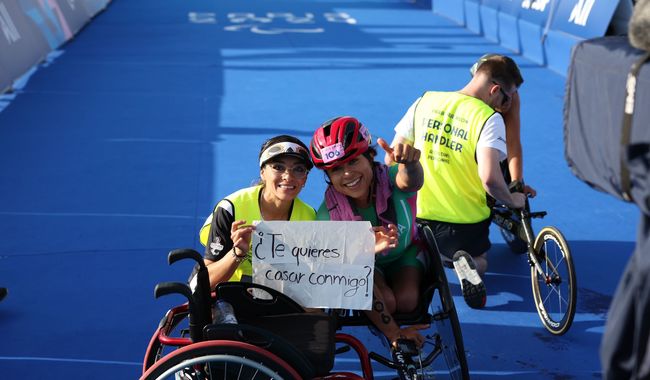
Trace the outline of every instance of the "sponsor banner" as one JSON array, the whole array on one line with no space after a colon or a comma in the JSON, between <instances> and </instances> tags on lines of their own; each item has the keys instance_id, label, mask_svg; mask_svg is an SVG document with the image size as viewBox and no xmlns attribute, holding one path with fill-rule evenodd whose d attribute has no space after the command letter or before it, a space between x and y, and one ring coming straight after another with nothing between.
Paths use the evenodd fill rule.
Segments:
<instances>
[{"instance_id":1,"label":"sponsor banner","mask_svg":"<svg viewBox=\"0 0 650 380\"><path fill-rule=\"evenodd\" d=\"M607 0L561 0L557 6L551 26L552 29L557 30L587 39L602 36L604 35L611 20L619 1Z\"/></svg>"},{"instance_id":2,"label":"sponsor banner","mask_svg":"<svg viewBox=\"0 0 650 380\"><path fill-rule=\"evenodd\" d=\"M24 12L19 3L13 0L0 0L0 69L0 91L3 91L10 87L11 83L26 72L34 65L44 58L50 50L48 42L36 28L31 20Z\"/></svg>"},{"instance_id":3,"label":"sponsor banner","mask_svg":"<svg viewBox=\"0 0 650 380\"><path fill-rule=\"evenodd\" d=\"M48 43L50 50L53 50L72 37L72 33L64 17L58 4L53 1L47 2L36 0L20 0L18 3L23 13L31 20L32 24L36 26L36 30L39 31Z\"/></svg>"},{"instance_id":4,"label":"sponsor banner","mask_svg":"<svg viewBox=\"0 0 650 380\"><path fill-rule=\"evenodd\" d=\"M550 9L554 4L562 0L483 0L479 2L484 6L487 6L509 15L539 24L545 24L548 18ZM467 0L470 1L480 1L478 0Z\"/></svg>"},{"instance_id":5,"label":"sponsor banner","mask_svg":"<svg viewBox=\"0 0 650 380\"><path fill-rule=\"evenodd\" d=\"M73 1L77 3L77 4L81 3L85 9L89 17L91 18L104 9L108 4L112 0L67 0L69 1Z\"/></svg>"},{"instance_id":6,"label":"sponsor banner","mask_svg":"<svg viewBox=\"0 0 650 380\"><path fill-rule=\"evenodd\" d=\"M67 27L73 35L77 33L89 20L92 16L87 10L82 0L56 0L59 10L63 16Z\"/></svg>"},{"instance_id":7,"label":"sponsor banner","mask_svg":"<svg viewBox=\"0 0 650 380\"><path fill-rule=\"evenodd\" d=\"M551 13L554 6L557 7L558 0L520 0L519 13L519 18L539 25L545 25Z\"/></svg>"},{"instance_id":8,"label":"sponsor banner","mask_svg":"<svg viewBox=\"0 0 650 380\"><path fill-rule=\"evenodd\" d=\"M520 4L522 0L484 0L481 2L483 6L487 6L495 9L501 12L509 14L513 16L517 16L520 8Z\"/></svg>"},{"instance_id":9,"label":"sponsor banner","mask_svg":"<svg viewBox=\"0 0 650 380\"><path fill-rule=\"evenodd\" d=\"M2 96L2 93L7 90L10 86L12 82L12 78L10 75L9 71L3 65L1 61L0 62L0 96ZM0 112L3 108L0 100Z\"/></svg>"},{"instance_id":10,"label":"sponsor banner","mask_svg":"<svg viewBox=\"0 0 650 380\"><path fill-rule=\"evenodd\" d=\"M0 0L0 93L9 88L14 81L43 59L47 54L56 49L71 38L98 12L105 8L110 0Z\"/></svg>"},{"instance_id":11,"label":"sponsor banner","mask_svg":"<svg viewBox=\"0 0 650 380\"><path fill-rule=\"evenodd\" d=\"M618 4L619 0L480 0L481 5L489 7L503 13L509 14L518 18L541 25L546 24L549 16L553 17L552 28L586 38L596 37L604 35L606 29Z\"/></svg>"}]
</instances>

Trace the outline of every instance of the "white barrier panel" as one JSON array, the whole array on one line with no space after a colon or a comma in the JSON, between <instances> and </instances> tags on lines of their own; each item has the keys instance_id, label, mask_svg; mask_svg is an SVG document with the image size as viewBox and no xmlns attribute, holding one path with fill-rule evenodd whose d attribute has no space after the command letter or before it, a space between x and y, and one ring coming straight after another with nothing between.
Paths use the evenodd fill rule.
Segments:
<instances>
[{"instance_id":1,"label":"white barrier panel","mask_svg":"<svg viewBox=\"0 0 650 380\"><path fill-rule=\"evenodd\" d=\"M333 221L291 222L274 221L258 223L253 234L252 250L253 256L253 282L273 288L292 298L304 307L370 310L372 297L374 266L374 235L369 222L337 222Z\"/></svg>"}]
</instances>

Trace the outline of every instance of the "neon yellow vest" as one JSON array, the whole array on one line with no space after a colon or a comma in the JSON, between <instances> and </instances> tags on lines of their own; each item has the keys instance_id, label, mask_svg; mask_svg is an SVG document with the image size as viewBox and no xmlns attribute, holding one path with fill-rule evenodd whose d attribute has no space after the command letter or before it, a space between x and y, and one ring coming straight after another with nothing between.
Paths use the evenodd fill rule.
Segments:
<instances>
[{"instance_id":1,"label":"neon yellow vest","mask_svg":"<svg viewBox=\"0 0 650 380\"><path fill-rule=\"evenodd\" d=\"M245 220L248 225L257 220L262 220L258 202L260 190L263 186L260 185L242 189L224 198L232 203L234 220ZM315 220L315 210L297 197L294 201L290 217L290 221L308 221ZM239 266L228 281L240 281L243 276L252 276L252 255L250 247L247 257ZM200 241L205 247L208 242L212 217L209 217L203 226L200 231ZM217 209L223 200L214 208Z\"/></svg>"},{"instance_id":2,"label":"neon yellow vest","mask_svg":"<svg viewBox=\"0 0 650 380\"><path fill-rule=\"evenodd\" d=\"M488 219L490 211L486 204L486 194L479 176L476 158L476 148L481 131L485 123L495 111L481 100L455 92L426 92L416 106L414 114L414 146L421 150L421 161L425 174L424 185L418 194L417 217L425 219L455 223L476 223Z\"/></svg>"}]
</instances>

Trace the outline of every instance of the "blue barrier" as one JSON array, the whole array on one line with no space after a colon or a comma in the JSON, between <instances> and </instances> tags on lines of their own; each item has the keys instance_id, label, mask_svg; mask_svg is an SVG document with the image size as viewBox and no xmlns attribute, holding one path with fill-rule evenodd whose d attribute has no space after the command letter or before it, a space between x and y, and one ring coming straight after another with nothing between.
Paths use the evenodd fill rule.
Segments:
<instances>
[{"instance_id":1,"label":"blue barrier","mask_svg":"<svg viewBox=\"0 0 650 380\"><path fill-rule=\"evenodd\" d=\"M480 14L481 20L483 27L483 36L489 40L499 42L499 36L498 10L487 5L481 4L480 9Z\"/></svg>"},{"instance_id":2,"label":"blue barrier","mask_svg":"<svg viewBox=\"0 0 650 380\"><path fill-rule=\"evenodd\" d=\"M517 52L521 52L520 40L519 36L520 36L517 16L504 12L499 12L497 17L499 37L500 44L509 49Z\"/></svg>"},{"instance_id":3,"label":"blue barrier","mask_svg":"<svg viewBox=\"0 0 650 380\"><path fill-rule=\"evenodd\" d=\"M568 67L571 49L579 41L604 35L620 0L433 0L432 5L433 11L457 22L472 31L482 35L486 38L520 54L565 76Z\"/></svg>"},{"instance_id":4,"label":"blue barrier","mask_svg":"<svg viewBox=\"0 0 650 380\"><path fill-rule=\"evenodd\" d=\"M587 39L604 36L606 30L617 6L620 1L594 0L571 0L573 1L564 0L559 2L550 28Z\"/></svg>"},{"instance_id":5,"label":"blue barrier","mask_svg":"<svg viewBox=\"0 0 650 380\"><path fill-rule=\"evenodd\" d=\"M545 51L541 42L544 34L544 26L538 23L532 22L519 17L518 21L520 44L521 49L520 53L532 61L541 65L546 65Z\"/></svg>"},{"instance_id":6,"label":"blue barrier","mask_svg":"<svg viewBox=\"0 0 650 380\"><path fill-rule=\"evenodd\" d=\"M459 1L455 0L451 1L447 0L432 0L432 8L433 12L441 14L464 26L465 24L465 14L463 0Z\"/></svg>"},{"instance_id":7,"label":"blue barrier","mask_svg":"<svg viewBox=\"0 0 650 380\"><path fill-rule=\"evenodd\" d=\"M565 0L559 2L551 24L545 43L549 68L566 75L570 60L571 50L576 43L586 39L604 36L619 1L574 0L570 1Z\"/></svg>"},{"instance_id":8,"label":"blue barrier","mask_svg":"<svg viewBox=\"0 0 650 380\"><path fill-rule=\"evenodd\" d=\"M482 34L483 32L482 24L480 14L480 0L465 0L464 7L465 5L465 13L466 27L470 30L478 34Z\"/></svg>"},{"instance_id":9,"label":"blue barrier","mask_svg":"<svg viewBox=\"0 0 650 380\"><path fill-rule=\"evenodd\" d=\"M546 53L547 67L558 73L566 76L570 61L570 57L571 49L579 42L583 41L583 38L561 31L553 30L549 30L544 41L544 49Z\"/></svg>"}]
</instances>

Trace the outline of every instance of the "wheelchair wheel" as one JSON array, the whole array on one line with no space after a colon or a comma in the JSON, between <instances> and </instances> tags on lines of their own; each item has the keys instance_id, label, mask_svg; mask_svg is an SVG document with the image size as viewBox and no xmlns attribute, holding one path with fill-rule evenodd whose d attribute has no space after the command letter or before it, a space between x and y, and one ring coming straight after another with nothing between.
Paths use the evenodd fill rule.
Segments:
<instances>
[{"instance_id":1,"label":"wheelchair wheel","mask_svg":"<svg viewBox=\"0 0 650 380\"><path fill-rule=\"evenodd\" d=\"M147 380L180 379L184 380L241 379L272 379L297 380L301 379L300 375L286 362L274 354L262 348L242 342L214 340L192 344L171 353L157 362L144 373L140 380Z\"/></svg>"},{"instance_id":2,"label":"wheelchair wheel","mask_svg":"<svg viewBox=\"0 0 650 380\"><path fill-rule=\"evenodd\" d=\"M431 252L429 266L434 272L432 276L437 291L439 303L435 301L435 294L429 306L429 311L432 316L432 325L435 326L439 340L434 342L434 346L440 349L445 361L449 374L448 378L456 380L464 380L469 379L469 371L464 346L461 327L453 299L449 287L445 271L435 242L435 238L431 230L428 226L421 227L426 242ZM433 373L430 374L431 378L433 378Z\"/></svg>"},{"instance_id":3,"label":"wheelchair wheel","mask_svg":"<svg viewBox=\"0 0 650 380\"><path fill-rule=\"evenodd\" d=\"M460 323L454 306L454 308L448 313L448 318L444 318L434 319L433 323L438 334L441 339L436 343L442 351L443 357L449 372L449 379L460 380L464 380L469 379L469 371L465 352ZM442 312L440 310L432 310L432 315ZM434 377L432 373L430 378L448 378L446 377L436 376Z\"/></svg>"},{"instance_id":4,"label":"wheelchair wheel","mask_svg":"<svg viewBox=\"0 0 650 380\"><path fill-rule=\"evenodd\" d=\"M574 317L576 308L577 286L576 274L568 245L560 231L553 227L544 227L537 236L534 243L534 249L544 273L539 273L535 267L531 267L531 277L533 294L536 307L541 320L548 331L555 335L561 335L567 332L571 325Z\"/></svg>"},{"instance_id":5,"label":"wheelchair wheel","mask_svg":"<svg viewBox=\"0 0 650 380\"><path fill-rule=\"evenodd\" d=\"M516 254L522 254L528 251L528 247L527 242L521 239L520 237L505 229L500 227L499 229L502 236L504 240L512 252Z\"/></svg>"},{"instance_id":6,"label":"wheelchair wheel","mask_svg":"<svg viewBox=\"0 0 650 380\"><path fill-rule=\"evenodd\" d=\"M143 373L157 361L161 359L163 356L167 348L160 342L159 337L160 332L163 331L168 332L173 331L179 327L181 322L186 321L187 317L187 305L183 305L172 310L169 310L162 319L157 330L153 334L146 351L143 363Z\"/></svg>"}]
</instances>

